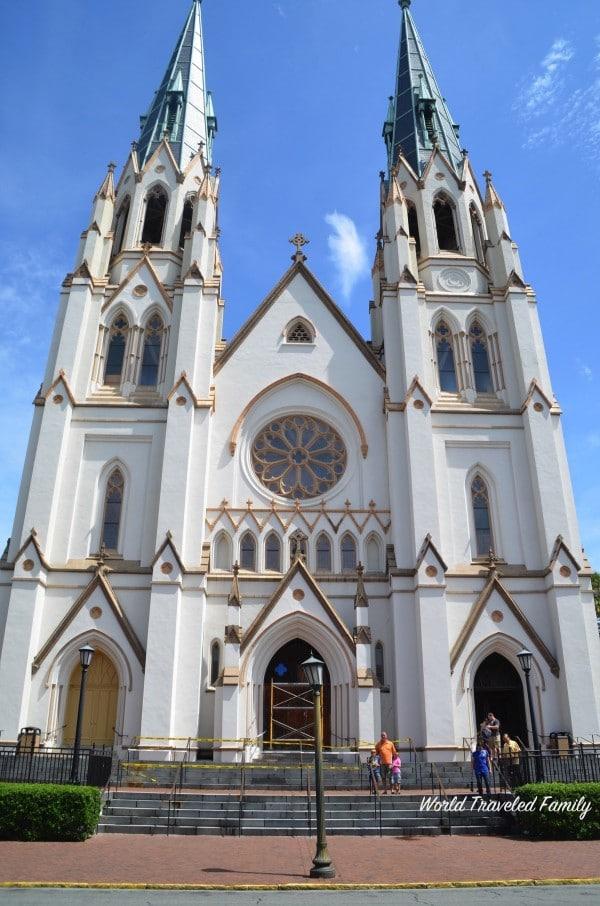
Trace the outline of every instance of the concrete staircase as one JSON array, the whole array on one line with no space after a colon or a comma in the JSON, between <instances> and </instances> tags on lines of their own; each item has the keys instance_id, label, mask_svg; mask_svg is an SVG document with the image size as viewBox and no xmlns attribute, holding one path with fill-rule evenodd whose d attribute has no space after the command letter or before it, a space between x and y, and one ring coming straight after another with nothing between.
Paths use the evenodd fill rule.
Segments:
<instances>
[{"instance_id":1,"label":"concrete staircase","mask_svg":"<svg viewBox=\"0 0 600 906\"><path fill-rule=\"evenodd\" d=\"M316 808L314 796L310 797L310 812L307 795L247 794L240 803L239 795L220 793L180 792L172 799L169 794L142 790L120 790L106 798L98 828L99 833L210 835L279 836L307 836L316 834ZM467 810L449 815L430 808L421 810L422 796L383 796L376 799L367 795L349 795L333 794L325 798L327 833L335 835L403 836L410 835L471 834L501 834L510 831L510 819L503 815L482 813Z\"/></svg>"},{"instance_id":2,"label":"concrete staircase","mask_svg":"<svg viewBox=\"0 0 600 906\"><path fill-rule=\"evenodd\" d=\"M242 780L247 790L305 790L308 780L314 789L314 763L310 752L306 753L267 753L261 759L246 765L222 765L206 761L193 761L184 765L181 774L181 784L184 789L239 790ZM178 777L181 764L164 762L136 762L129 768L126 762L122 763L118 779L120 785L131 785L149 788L170 788ZM325 790L367 790L369 786L368 768L353 758L326 755L324 767ZM437 775L429 763L404 761L402 769L402 789L407 790L432 790L432 781L437 790ZM444 762L435 766L446 790L471 791L472 772L469 762Z\"/></svg>"}]
</instances>

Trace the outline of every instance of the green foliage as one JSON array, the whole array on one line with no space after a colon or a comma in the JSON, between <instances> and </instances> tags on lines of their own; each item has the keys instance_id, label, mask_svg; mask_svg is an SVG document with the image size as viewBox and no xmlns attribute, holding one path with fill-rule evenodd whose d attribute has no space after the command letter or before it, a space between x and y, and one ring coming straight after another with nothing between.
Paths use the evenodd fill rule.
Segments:
<instances>
[{"instance_id":1,"label":"green foliage","mask_svg":"<svg viewBox=\"0 0 600 906\"><path fill-rule=\"evenodd\" d=\"M579 840L600 839L600 783L532 783L516 789L514 793L526 802L536 799L533 812L514 812L520 829L533 837L548 839L575 839ZM579 803L579 810L567 811L556 810L560 803ZM585 818L581 821L581 810L582 800L590 806ZM551 797L551 802L544 803L544 797Z\"/></svg>"},{"instance_id":2,"label":"green foliage","mask_svg":"<svg viewBox=\"0 0 600 906\"><path fill-rule=\"evenodd\" d=\"M95 787L46 784L0 783L0 839L30 841L83 841L94 833L100 814L101 800L100 790Z\"/></svg>"},{"instance_id":3,"label":"green foliage","mask_svg":"<svg viewBox=\"0 0 600 906\"><path fill-rule=\"evenodd\" d=\"M600 616L600 573L594 572L591 577L592 588L594 597L594 601L597 615Z\"/></svg>"}]
</instances>

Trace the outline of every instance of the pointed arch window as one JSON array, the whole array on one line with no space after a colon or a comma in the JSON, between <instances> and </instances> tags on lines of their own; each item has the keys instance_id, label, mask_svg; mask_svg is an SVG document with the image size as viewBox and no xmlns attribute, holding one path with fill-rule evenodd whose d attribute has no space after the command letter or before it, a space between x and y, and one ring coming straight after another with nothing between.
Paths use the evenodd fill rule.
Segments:
<instances>
[{"instance_id":1,"label":"pointed arch window","mask_svg":"<svg viewBox=\"0 0 600 906\"><path fill-rule=\"evenodd\" d=\"M451 331L445 321L441 320L437 325L435 332L435 341L439 382L440 388L443 392L456 393L458 388Z\"/></svg>"},{"instance_id":2,"label":"pointed arch window","mask_svg":"<svg viewBox=\"0 0 600 906\"><path fill-rule=\"evenodd\" d=\"M216 640L212 642L210 652L210 686L213 687L217 684L220 673L220 643Z\"/></svg>"},{"instance_id":3,"label":"pointed arch window","mask_svg":"<svg viewBox=\"0 0 600 906\"><path fill-rule=\"evenodd\" d=\"M381 571L381 547L378 539L376 535L371 535L367 541L365 551L367 572L372 573L376 573Z\"/></svg>"},{"instance_id":4,"label":"pointed arch window","mask_svg":"<svg viewBox=\"0 0 600 906\"><path fill-rule=\"evenodd\" d=\"M109 551L116 552L118 548L120 527L125 483L121 469L117 467L110 474L106 486L102 529L101 544Z\"/></svg>"},{"instance_id":5,"label":"pointed arch window","mask_svg":"<svg viewBox=\"0 0 600 906\"><path fill-rule=\"evenodd\" d=\"M161 186L154 186L149 193L146 200L146 208L141 240L142 244L149 243L152 245L161 245L168 200L166 192Z\"/></svg>"},{"instance_id":6,"label":"pointed arch window","mask_svg":"<svg viewBox=\"0 0 600 906\"><path fill-rule=\"evenodd\" d=\"M301 343L310 344L314 343L314 332L306 321L300 318L292 322L287 329L286 334L286 339L288 343L292 343L301 344Z\"/></svg>"},{"instance_id":7,"label":"pointed arch window","mask_svg":"<svg viewBox=\"0 0 600 906\"><path fill-rule=\"evenodd\" d=\"M187 199L184 204L179 241L179 248L183 250L186 237L192 231L193 209L193 203L191 199Z\"/></svg>"},{"instance_id":8,"label":"pointed arch window","mask_svg":"<svg viewBox=\"0 0 600 906\"><path fill-rule=\"evenodd\" d=\"M267 537L265 547L265 569L268 571L277 572L281 572L281 542L279 537L275 532L271 532Z\"/></svg>"},{"instance_id":9,"label":"pointed arch window","mask_svg":"<svg viewBox=\"0 0 600 906\"><path fill-rule=\"evenodd\" d=\"M471 203L470 210L470 216L476 256L480 263L485 266L486 262L485 257L485 240L481 220L475 206Z\"/></svg>"},{"instance_id":10,"label":"pointed arch window","mask_svg":"<svg viewBox=\"0 0 600 906\"><path fill-rule=\"evenodd\" d=\"M157 386L158 382L162 343L164 327L161 317L156 313L150 319L146 327L140 373L140 385L144 387L153 388Z\"/></svg>"},{"instance_id":11,"label":"pointed arch window","mask_svg":"<svg viewBox=\"0 0 600 906\"><path fill-rule=\"evenodd\" d=\"M322 533L317 537L316 548L316 566L317 572L326 573L332 573L332 550L330 538L327 534Z\"/></svg>"},{"instance_id":12,"label":"pointed arch window","mask_svg":"<svg viewBox=\"0 0 600 906\"><path fill-rule=\"evenodd\" d=\"M408 218L409 236L415 240L417 258L420 258L421 254L421 246L419 228L417 211L415 205L411 202L407 200Z\"/></svg>"},{"instance_id":13,"label":"pointed arch window","mask_svg":"<svg viewBox=\"0 0 600 906\"><path fill-rule=\"evenodd\" d=\"M487 337L480 323L476 320L472 324L469 331L469 338L475 385L475 388L478 393L492 393L494 389L492 379L488 351Z\"/></svg>"},{"instance_id":14,"label":"pointed arch window","mask_svg":"<svg viewBox=\"0 0 600 906\"><path fill-rule=\"evenodd\" d=\"M127 319L123 314L119 314L113 322L110 331L104 375L104 385L120 385L122 378L129 325Z\"/></svg>"},{"instance_id":15,"label":"pointed arch window","mask_svg":"<svg viewBox=\"0 0 600 906\"><path fill-rule=\"evenodd\" d=\"M380 686L385 686L385 681L384 651L382 642L378 641L375 646L375 674Z\"/></svg>"},{"instance_id":16,"label":"pointed arch window","mask_svg":"<svg viewBox=\"0 0 600 906\"><path fill-rule=\"evenodd\" d=\"M357 562L357 552L355 540L351 534L347 533L343 537L341 541L341 566L343 572L352 572L356 570Z\"/></svg>"},{"instance_id":17,"label":"pointed arch window","mask_svg":"<svg viewBox=\"0 0 600 906\"><path fill-rule=\"evenodd\" d=\"M131 201L128 195L123 201L118 211L115 224L113 246L113 257L119 254L123 247L129 217Z\"/></svg>"},{"instance_id":18,"label":"pointed arch window","mask_svg":"<svg viewBox=\"0 0 600 906\"><path fill-rule=\"evenodd\" d=\"M246 532L241 539L240 552L240 565L243 570L252 571L252 572L256 571L256 540L251 532Z\"/></svg>"},{"instance_id":19,"label":"pointed arch window","mask_svg":"<svg viewBox=\"0 0 600 906\"><path fill-rule=\"evenodd\" d=\"M476 556L485 556L493 547L493 540L491 523L489 493L488 486L482 477L477 473L471 484L471 495L475 533Z\"/></svg>"},{"instance_id":20,"label":"pointed arch window","mask_svg":"<svg viewBox=\"0 0 600 906\"><path fill-rule=\"evenodd\" d=\"M459 249L457 238L454 210L453 206L449 200L444 196L440 196L435 201L433 207L438 243L438 247L440 251L452 251L457 252Z\"/></svg>"},{"instance_id":21,"label":"pointed arch window","mask_svg":"<svg viewBox=\"0 0 600 906\"><path fill-rule=\"evenodd\" d=\"M295 531L290 537L290 562L293 563L298 557L302 558L305 564L307 563L308 544L308 540L306 535L300 531Z\"/></svg>"},{"instance_id":22,"label":"pointed arch window","mask_svg":"<svg viewBox=\"0 0 600 906\"><path fill-rule=\"evenodd\" d=\"M231 540L229 536L226 532L221 532L216 539L214 547L214 569L221 571L230 571L232 566L233 559L232 554Z\"/></svg>"}]
</instances>

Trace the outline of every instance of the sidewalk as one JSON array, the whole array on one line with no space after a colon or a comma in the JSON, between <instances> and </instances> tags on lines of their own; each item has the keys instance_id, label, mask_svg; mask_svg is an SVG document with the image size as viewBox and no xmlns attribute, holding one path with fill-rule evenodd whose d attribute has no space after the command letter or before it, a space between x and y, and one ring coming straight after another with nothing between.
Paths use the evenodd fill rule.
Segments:
<instances>
[{"instance_id":1,"label":"sidewalk","mask_svg":"<svg viewBox=\"0 0 600 906\"><path fill-rule=\"evenodd\" d=\"M59 882L186 885L259 885L302 884L307 882L315 847L314 839L299 837L185 837L100 835L82 843L30 843L0 842L0 883L28 881L54 883ZM433 883L461 881L544 880L594 878L600 876L600 841L578 842L538 842L492 837L386 837L379 839L360 837L334 837L329 840L329 850L337 871L336 883L353 884Z\"/></svg>"}]
</instances>

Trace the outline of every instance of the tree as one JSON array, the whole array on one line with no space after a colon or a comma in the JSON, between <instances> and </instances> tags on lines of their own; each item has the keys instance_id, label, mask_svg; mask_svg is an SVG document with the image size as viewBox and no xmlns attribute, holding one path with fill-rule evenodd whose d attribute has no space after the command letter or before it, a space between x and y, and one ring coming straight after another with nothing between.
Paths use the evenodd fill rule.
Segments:
<instances>
[{"instance_id":1,"label":"tree","mask_svg":"<svg viewBox=\"0 0 600 906\"><path fill-rule=\"evenodd\" d=\"M594 597L594 601L597 615L600 617L600 573L596 572L591 575L592 588Z\"/></svg>"}]
</instances>

